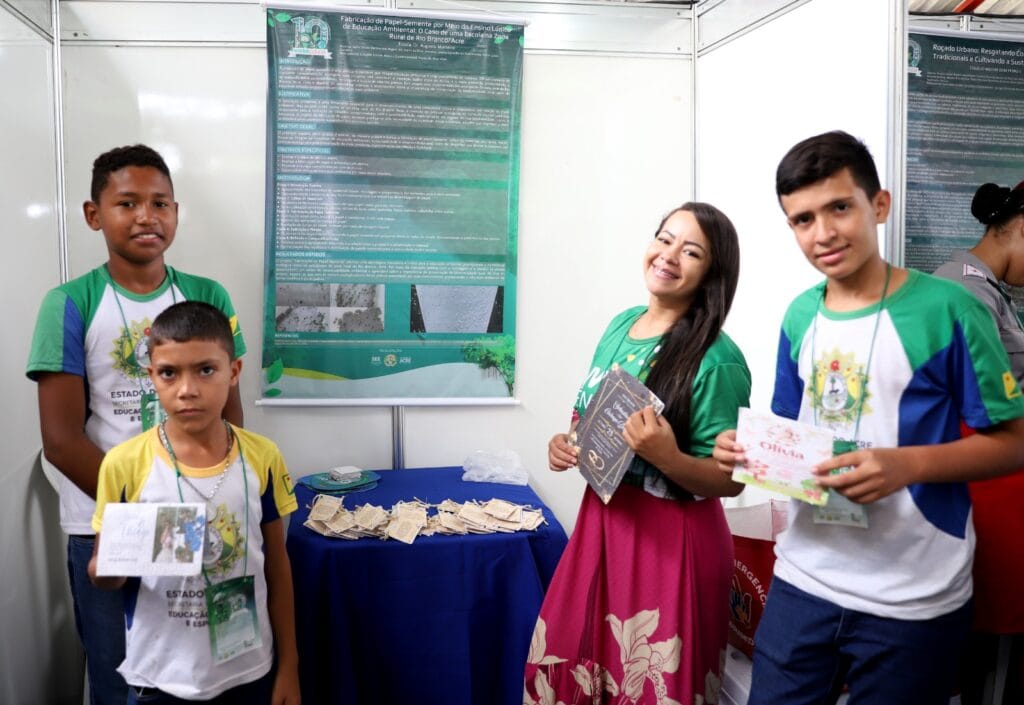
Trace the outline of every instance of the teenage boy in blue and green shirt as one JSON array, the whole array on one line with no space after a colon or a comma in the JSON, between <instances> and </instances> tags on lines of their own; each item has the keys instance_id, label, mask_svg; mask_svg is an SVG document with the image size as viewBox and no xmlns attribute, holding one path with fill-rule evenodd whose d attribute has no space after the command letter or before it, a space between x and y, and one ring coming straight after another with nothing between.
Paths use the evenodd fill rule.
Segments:
<instances>
[{"instance_id":1,"label":"teenage boy in blue and green shirt","mask_svg":"<svg viewBox=\"0 0 1024 705\"><path fill-rule=\"evenodd\" d=\"M971 566L974 542L967 482L1012 471L1024 462L1024 401L988 311L960 286L918 272L890 266L879 254L877 229L888 217L892 198L880 187L873 160L863 144L843 132L814 136L794 146L778 166L776 187L779 200L802 253L827 280L794 299L783 320L772 409L782 416L830 428L847 450L817 468L820 484L852 501L854 514L863 506L865 518L837 522L809 504L790 502L789 528L779 536L774 580L756 637L750 705L833 703L845 682L850 686L850 703L947 703L953 688L959 651L970 624ZM731 430L718 437L714 455L727 473L744 455ZM960 419L980 433L961 439Z\"/></svg>"},{"instance_id":2,"label":"teenage boy in blue and green shirt","mask_svg":"<svg viewBox=\"0 0 1024 705\"><path fill-rule=\"evenodd\" d=\"M174 240L179 214L169 170L160 155L149 147L138 145L110 150L94 160L90 199L82 206L88 227L104 233L109 259L105 264L47 293L41 305L27 368L28 377L37 382L44 456L62 472L60 495L61 526L68 535L68 565L77 626L86 654L92 704L126 703L127 687L116 669L124 658L124 610L120 592L101 592L90 583L86 569L94 546L93 515L99 467L106 451L159 421L159 406L146 370L149 361L146 339L150 322L169 305L182 300L202 300L220 309L231 321L238 356L246 350L230 299L222 286L211 280L178 272L164 264L164 253ZM223 414L232 423L242 426L243 414L237 387L232 388Z\"/></svg>"}]
</instances>

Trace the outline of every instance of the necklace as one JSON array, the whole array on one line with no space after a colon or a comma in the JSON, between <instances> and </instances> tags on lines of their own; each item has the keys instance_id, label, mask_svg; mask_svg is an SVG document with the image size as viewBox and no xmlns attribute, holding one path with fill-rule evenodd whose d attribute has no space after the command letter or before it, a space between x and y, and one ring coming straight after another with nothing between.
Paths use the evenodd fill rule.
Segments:
<instances>
[{"instance_id":1,"label":"necklace","mask_svg":"<svg viewBox=\"0 0 1024 705\"><path fill-rule=\"evenodd\" d=\"M234 442L234 433L229 423L222 419L226 431L227 451L223 461L223 467L213 488L209 493L205 493L197 488L188 477L182 474L177 459L165 430L166 422L162 422L158 427L160 440L167 451L173 464L177 478L183 479L188 486L201 497L209 503L213 500L224 482L230 463L231 453Z\"/></svg>"}]
</instances>

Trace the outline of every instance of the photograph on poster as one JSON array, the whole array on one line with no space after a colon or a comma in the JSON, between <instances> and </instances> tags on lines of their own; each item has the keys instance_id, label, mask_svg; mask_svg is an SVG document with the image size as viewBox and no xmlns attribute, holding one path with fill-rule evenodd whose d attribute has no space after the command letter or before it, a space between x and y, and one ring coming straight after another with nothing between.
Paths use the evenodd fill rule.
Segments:
<instances>
[{"instance_id":1,"label":"photograph on poster","mask_svg":"<svg viewBox=\"0 0 1024 705\"><path fill-rule=\"evenodd\" d=\"M278 283L276 290L277 304L275 311L276 330L284 332L329 333L371 333L384 331L384 286L371 284L340 284Z\"/></svg>"}]
</instances>

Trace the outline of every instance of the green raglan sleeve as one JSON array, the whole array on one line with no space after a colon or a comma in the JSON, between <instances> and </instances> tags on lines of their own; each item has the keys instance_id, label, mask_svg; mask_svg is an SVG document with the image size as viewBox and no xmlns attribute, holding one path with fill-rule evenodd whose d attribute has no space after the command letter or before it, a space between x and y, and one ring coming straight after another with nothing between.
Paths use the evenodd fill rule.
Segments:
<instances>
[{"instance_id":1,"label":"green raglan sleeve","mask_svg":"<svg viewBox=\"0 0 1024 705\"><path fill-rule=\"evenodd\" d=\"M187 300L199 300L214 306L221 310L230 321L234 339L236 357L242 357L246 351L246 346L236 313L229 295L223 286L214 280L187 274L180 272L175 272L175 281Z\"/></svg>"},{"instance_id":2,"label":"green raglan sleeve","mask_svg":"<svg viewBox=\"0 0 1024 705\"><path fill-rule=\"evenodd\" d=\"M961 402L960 414L971 428L982 428L1024 416L1024 396L1011 369L1009 359L999 337L998 331L989 311L979 301L971 299L970 304L962 307L957 321L962 337L954 335L953 346L964 345L968 351L966 356L950 355L951 360L962 359L968 369L954 370L961 387L956 395Z\"/></svg>"},{"instance_id":3,"label":"green raglan sleeve","mask_svg":"<svg viewBox=\"0 0 1024 705\"><path fill-rule=\"evenodd\" d=\"M702 367L694 384L691 402L691 412L689 454L698 457L707 457L711 455L717 435L723 431L736 428L739 407L748 407L750 403L751 375L743 357L736 348L736 355L713 361Z\"/></svg>"}]
</instances>

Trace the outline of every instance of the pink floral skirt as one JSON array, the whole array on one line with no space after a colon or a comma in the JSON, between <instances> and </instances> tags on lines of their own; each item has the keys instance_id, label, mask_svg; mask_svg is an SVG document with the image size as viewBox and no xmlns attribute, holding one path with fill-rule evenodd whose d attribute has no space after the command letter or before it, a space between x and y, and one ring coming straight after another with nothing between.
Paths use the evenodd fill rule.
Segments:
<instances>
[{"instance_id":1,"label":"pink floral skirt","mask_svg":"<svg viewBox=\"0 0 1024 705\"><path fill-rule=\"evenodd\" d=\"M732 540L718 499L684 502L658 498L630 485L621 485L606 507L588 487L573 533L549 587L532 639L525 674L524 705L622 704L699 705L718 702L727 635L729 585L733 571Z\"/></svg>"}]
</instances>

